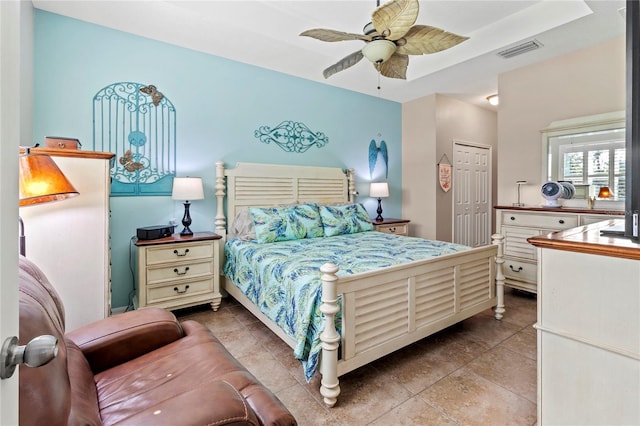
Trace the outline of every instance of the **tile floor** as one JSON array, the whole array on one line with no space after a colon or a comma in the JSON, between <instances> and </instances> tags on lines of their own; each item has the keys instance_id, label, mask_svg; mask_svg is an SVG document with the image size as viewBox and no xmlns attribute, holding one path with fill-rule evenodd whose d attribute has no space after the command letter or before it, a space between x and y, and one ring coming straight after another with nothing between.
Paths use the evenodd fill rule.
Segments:
<instances>
[{"instance_id":1,"label":"tile floor","mask_svg":"<svg viewBox=\"0 0 640 426\"><path fill-rule=\"evenodd\" d=\"M507 311L502 321L494 320L491 310L484 312L348 374L340 377L341 394L335 408L326 408L319 393L319 378L317 374L309 384L304 379L300 365L292 356L292 350L232 298L225 299L218 313L204 308L177 312L180 319L194 319L208 326L233 354L264 384L271 389L296 417L300 425L532 425L536 422L536 334L532 326L536 320L536 297L527 293L506 289L505 302Z\"/></svg>"}]
</instances>

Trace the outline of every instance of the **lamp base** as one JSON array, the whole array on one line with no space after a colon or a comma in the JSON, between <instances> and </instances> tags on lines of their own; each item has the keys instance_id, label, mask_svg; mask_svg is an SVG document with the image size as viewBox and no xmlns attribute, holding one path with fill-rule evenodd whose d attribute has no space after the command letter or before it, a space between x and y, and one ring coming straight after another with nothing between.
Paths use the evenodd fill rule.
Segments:
<instances>
[{"instance_id":1,"label":"lamp base","mask_svg":"<svg viewBox=\"0 0 640 426\"><path fill-rule=\"evenodd\" d=\"M383 216L382 218L382 213L383 211L381 205L381 198L378 198L378 206L376 211L378 215L377 216L375 220L376 222L380 222L384 220Z\"/></svg>"},{"instance_id":2,"label":"lamp base","mask_svg":"<svg viewBox=\"0 0 640 426\"><path fill-rule=\"evenodd\" d=\"M180 233L181 236L192 236L193 234L193 232L187 227L185 227Z\"/></svg>"},{"instance_id":3,"label":"lamp base","mask_svg":"<svg viewBox=\"0 0 640 426\"><path fill-rule=\"evenodd\" d=\"M190 230L189 226L191 225L192 221L190 215L189 209L190 205L189 200L184 203L185 210L184 215L182 221L184 228L180 233L181 236L190 236L194 233Z\"/></svg>"}]
</instances>

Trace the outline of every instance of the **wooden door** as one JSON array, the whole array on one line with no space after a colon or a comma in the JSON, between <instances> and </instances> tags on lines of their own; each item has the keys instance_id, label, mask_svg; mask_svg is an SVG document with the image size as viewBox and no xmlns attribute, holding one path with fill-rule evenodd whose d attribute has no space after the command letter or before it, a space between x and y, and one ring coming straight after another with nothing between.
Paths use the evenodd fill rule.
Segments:
<instances>
[{"instance_id":1,"label":"wooden door","mask_svg":"<svg viewBox=\"0 0 640 426\"><path fill-rule=\"evenodd\" d=\"M466 142L454 141L453 168L453 213L454 217L453 242L476 247L490 244L491 226L491 147Z\"/></svg>"}]
</instances>

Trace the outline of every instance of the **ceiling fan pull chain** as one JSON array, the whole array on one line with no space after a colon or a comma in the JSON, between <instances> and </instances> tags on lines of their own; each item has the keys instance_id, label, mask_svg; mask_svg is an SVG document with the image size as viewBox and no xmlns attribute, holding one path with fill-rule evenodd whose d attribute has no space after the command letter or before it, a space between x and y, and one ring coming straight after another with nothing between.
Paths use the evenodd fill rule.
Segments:
<instances>
[{"instance_id":1,"label":"ceiling fan pull chain","mask_svg":"<svg viewBox=\"0 0 640 426\"><path fill-rule=\"evenodd\" d=\"M381 78L381 73L379 69L378 71L378 83L377 85L378 95L380 95L381 83L380 84Z\"/></svg>"}]
</instances>

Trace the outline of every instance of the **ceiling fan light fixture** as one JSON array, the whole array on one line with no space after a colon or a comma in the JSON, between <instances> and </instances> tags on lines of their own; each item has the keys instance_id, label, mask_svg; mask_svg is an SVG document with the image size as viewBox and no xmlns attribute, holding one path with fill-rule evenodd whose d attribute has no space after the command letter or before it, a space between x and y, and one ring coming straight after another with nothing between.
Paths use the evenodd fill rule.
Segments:
<instances>
[{"instance_id":1,"label":"ceiling fan light fixture","mask_svg":"<svg viewBox=\"0 0 640 426\"><path fill-rule=\"evenodd\" d=\"M378 39L367 43L362 50L363 55L371 62L375 64L382 63L389 59L392 56L396 49L396 44L389 40L382 39Z\"/></svg>"}]
</instances>

